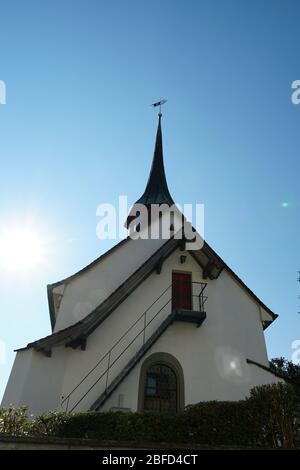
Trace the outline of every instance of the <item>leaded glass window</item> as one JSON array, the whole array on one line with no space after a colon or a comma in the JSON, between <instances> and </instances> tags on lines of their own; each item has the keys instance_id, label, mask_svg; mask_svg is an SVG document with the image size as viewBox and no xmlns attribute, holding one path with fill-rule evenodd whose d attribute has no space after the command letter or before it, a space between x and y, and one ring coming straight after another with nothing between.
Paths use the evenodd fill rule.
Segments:
<instances>
[{"instance_id":1,"label":"leaded glass window","mask_svg":"<svg viewBox=\"0 0 300 470\"><path fill-rule=\"evenodd\" d=\"M169 412L177 412L177 380L176 375L170 367L163 364L156 364L149 367L146 374L146 378L144 394L144 411Z\"/></svg>"}]
</instances>

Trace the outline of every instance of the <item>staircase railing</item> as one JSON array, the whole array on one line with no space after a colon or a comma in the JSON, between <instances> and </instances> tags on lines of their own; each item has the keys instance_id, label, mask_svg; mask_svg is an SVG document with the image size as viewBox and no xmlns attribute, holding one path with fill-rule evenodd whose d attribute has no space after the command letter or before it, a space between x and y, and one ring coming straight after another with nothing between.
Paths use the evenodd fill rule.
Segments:
<instances>
[{"instance_id":1,"label":"staircase railing","mask_svg":"<svg viewBox=\"0 0 300 470\"><path fill-rule=\"evenodd\" d=\"M144 345L146 341L146 330L148 327L170 303L172 299L171 294L168 299L150 319L147 315L154 305L171 289L173 284L170 284L133 323L121 336L113 345L98 361L80 381L71 391L68 395L62 397L61 406L66 411L72 412L82 401L97 384L100 380L105 378L105 387L104 392L106 392L109 384L109 374L111 369L119 360L138 338L142 336L142 345ZM98 368L106 362L106 367L105 369L72 406L69 411L70 400L74 394L80 387L91 375ZM136 327L139 322L142 322L142 327L134 337L118 355L112 360L113 352L126 336ZM196 309L200 312L203 312L205 302L208 298L203 293L207 283L199 282L192 282L193 285L200 286L200 294L192 294L192 297L198 298L199 307Z\"/></svg>"},{"instance_id":2,"label":"staircase railing","mask_svg":"<svg viewBox=\"0 0 300 470\"><path fill-rule=\"evenodd\" d=\"M200 288L200 290L198 294L192 294L192 297L198 299L198 306L199 312L204 312L204 305L208 298L208 296L204 295L204 291L207 285L207 283L195 281L192 282L193 287L195 285Z\"/></svg>"},{"instance_id":3,"label":"staircase railing","mask_svg":"<svg viewBox=\"0 0 300 470\"><path fill-rule=\"evenodd\" d=\"M171 289L172 285L171 283L155 300L135 321L114 344L98 361L72 390L68 395L62 397L61 406L62 408L66 404L65 412L69 410L69 405L70 399L75 392L104 361L107 360L107 367L81 397L72 407L69 411L73 411L101 379L106 375L105 382L105 390L107 389L110 369L123 355L136 340L139 336L143 335L143 345L145 344L146 336L146 329L153 321L171 301L171 296L167 300L154 316L147 322L147 314L154 305ZM143 326L142 328L116 358L112 362L111 359L112 353L121 342L134 328L143 318Z\"/></svg>"}]
</instances>

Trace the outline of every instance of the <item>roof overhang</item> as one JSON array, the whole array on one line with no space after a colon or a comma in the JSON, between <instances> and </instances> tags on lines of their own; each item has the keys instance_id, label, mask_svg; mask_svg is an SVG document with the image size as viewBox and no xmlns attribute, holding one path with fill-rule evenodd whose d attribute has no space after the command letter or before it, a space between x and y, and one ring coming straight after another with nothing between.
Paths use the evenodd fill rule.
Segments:
<instances>
[{"instance_id":1,"label":"roof overhang","mask_svg":"<svg viewBox=\"0 0 300 470\"><path fill-rule=\"evenodd\" d=\"M38 340L28 344L24 349L33 348L38 351L44 352L47 356L51 356L51 350L53 346L63 345L69 347L85 349L87 338L147 277L155 270L159 273L163 262L170 254L178 248L184 249L184 240L172 237L152 255L124 282L106 299L82 320L64 329ZM264 329L268 327L278 316L269 309L246 285L226 264L205 241L203 247L198 250L189 250L190 254L201 267L203 271L203 278L214 280L218 278L223 269L226 269L229 273L249 295L252 299L268 313L270 320L266 320L262 321ZM53 288L59 285L59 283L48 286L48 297L50 309L50 315L53 315L54 302L53 297ZM76 276L84 272L96 262L94 262L75 275ZM95 261L100 261L102 257Z\"/></svg>"}]
</instances>

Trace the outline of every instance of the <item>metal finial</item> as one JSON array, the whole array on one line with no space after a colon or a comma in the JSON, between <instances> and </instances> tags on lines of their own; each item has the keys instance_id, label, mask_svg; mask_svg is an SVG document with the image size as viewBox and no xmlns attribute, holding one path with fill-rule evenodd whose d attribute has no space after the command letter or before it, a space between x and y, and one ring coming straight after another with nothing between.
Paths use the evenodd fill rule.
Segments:
<instances>
[{"instance_id":1,"label":"metal finial","mask_svg":"<svg viewBox=\"0 0 300 470\"><path fill-rule=\"evenodd\" d=\"M161 110L161 106L165 104L168 101L164 99L162 100L161 100L152 104L151 106L155 107L159 106L159 112L158 116L161 117L162 115Z\"/></svg>"}]
</instances>

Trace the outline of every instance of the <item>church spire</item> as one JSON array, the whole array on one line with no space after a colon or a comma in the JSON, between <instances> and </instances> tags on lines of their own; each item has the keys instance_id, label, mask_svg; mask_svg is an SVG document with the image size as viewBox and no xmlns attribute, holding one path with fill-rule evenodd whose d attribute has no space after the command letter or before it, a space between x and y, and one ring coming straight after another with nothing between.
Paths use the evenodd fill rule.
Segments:
<instances>
[{"instance_id":1,"label":"church spire","mask_svg":"<svg viewBox=\"0 0 300 470\"><path fill-rule=\"evenodd\" d=\"M162 115L161 112L158 115L158 126L156 135L156 139L154 153L152 164L146 188L143 194L136 202L142 204L146 205L155 204L166 204L172 206L174 203L169 191L165 174L163 158L162 132L161 127L161 119Z\"/></svg>"},{"instance_id":2,"label":"church spire","mask_svg":"<svg viewBox=\"0 0 300 470\"><path fill-rule=\"evenodd\" d=\"M155 204L160 205L165 204L171 207L174 203L169 191L165 174L163 158L162 132L161 127L161 119L162 115L159 111L158 118L158 124L154 152L151 169L146 188L142 196L134 204L126 220L125 225L128 229L130 223L136 218L137 211L136 213L137 204L145 205L148 211L149 223L150 221L151 206ZM158 102L158 105L163 104L163 102Z\"/></svg>"}]
</instances>

